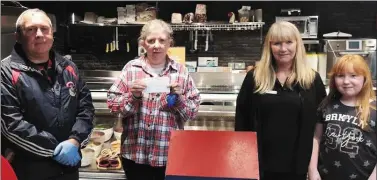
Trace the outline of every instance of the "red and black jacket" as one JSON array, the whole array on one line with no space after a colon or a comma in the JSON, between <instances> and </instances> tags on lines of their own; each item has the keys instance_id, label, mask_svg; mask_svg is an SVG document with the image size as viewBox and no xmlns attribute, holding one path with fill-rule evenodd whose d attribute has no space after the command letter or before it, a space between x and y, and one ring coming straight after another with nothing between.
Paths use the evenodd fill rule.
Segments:
<instances>
[{"instance_id":1,"label":"red and black jacket","mask_svg":"<svg viewBox=\"0 0 377 180\"><path fill-rule=\"evenodd\" d=\"M91 94L88 88L78 74L78 70L74 63L58 54L53 51L50 52L50 61L49 65L51 70L47 71L40 69L28 60L19 44L16 44L14 49L10 56L2 60L1 69L1 130L2 140L7 140L7 144L2 144L2 149L9 148L15 150L15 153L25 153L37 158L47 158L52 157L55 147L61 142L73 137L80 143L82 147L86 146L88 139L93 128L94 110Z\"/></svg>"}]
</instances>

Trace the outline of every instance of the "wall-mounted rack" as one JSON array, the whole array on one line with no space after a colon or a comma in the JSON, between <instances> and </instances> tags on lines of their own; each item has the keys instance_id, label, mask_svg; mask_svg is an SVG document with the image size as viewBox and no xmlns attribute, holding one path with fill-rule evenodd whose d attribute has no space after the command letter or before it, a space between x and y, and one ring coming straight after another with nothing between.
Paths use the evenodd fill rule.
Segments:
<instances>
[{"instance_id":1,"label":"wall-mounted rack","mask_svg":"<svg viewBox=\"0 0 377 180\"><path fill-rule=\"evenodd\" d=\"M244 22L242 23L231 23L233 24L227 23L201 23L181 24L171 24L173 30L176 31L200 31L204 30L211 31L245 31L260 30L260 42L262 45L263 41L263 28L264 22Z\"/></svg>"},{"instance_id":2,"label":"wall-mounted rack","mask_svg":"<svg viewBox=\"0 0 377 180\"><path fill-rule=\"evenodd\" d=\"M248 22L236 23L214 22L209 22L205 23L199 23L183 24L185 23L179 24L170 24L173 30L176 31L200 31L204 30L213 31L247 31L260 30L260 42L262 45L263 41L263 27L265 24L265 22ZM80 23L76 23L74 24L70 24L70 26L87 26L91 27L95 26L110 27L133 27L137 26L141 27L145 24L141 23L117 24L106 24L98 23L90 24Z\"/></svg>"},{"instance_id":3,"label":"wall-mounted rack","mask_svg":"<svg viewBox=\"0 0 377 180\"><path fill-rule=\"evenodd\" d=\"M243 23L231 23L233 24L227 23L202 23L180 24L171 24L173 30L178 31L200 30L230 31L249 30L257 30L261 29L264 25L266 23L262 22L245 22ZM124 24L110 24L96 23L92 24L78 23L74 23L76 24L71 24L69 25L78 26L95 26L116 27L127 27L138 26L142 26L145 24L141 23L137 23L133 24L134 23Z\"/></svg>"},{"instance_id":4,"label":"wall-mounted rack","mask_svg":"<svg viewBox=\"0 0 377 180\"><path fill-rule=\"evenodd\" d=\"M265 23L263 22L247 22L243 23L231 23L233 24L225 23L201 23L181 24L171 24L173 30L178 31L198 30L202 30L221 31L230 31L249 30L257 30L262 28Z\"/></svg>"}]
</instances>

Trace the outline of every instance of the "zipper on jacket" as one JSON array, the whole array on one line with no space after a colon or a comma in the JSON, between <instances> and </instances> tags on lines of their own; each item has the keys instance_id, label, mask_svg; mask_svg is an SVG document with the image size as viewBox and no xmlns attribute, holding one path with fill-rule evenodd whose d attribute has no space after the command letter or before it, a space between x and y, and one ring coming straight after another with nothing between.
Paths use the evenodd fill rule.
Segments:
<instances>
[{"instance_id":1,"label":"zipper on jacket","mask_svg":"<svg viewBox=\"0 0 377 180\"><path fill-rule=\"evenodd\" d=\"M60 85L58 81L58 79L57 78L51 88L53 95L54 93L53 103L54 107L59 108L58 116L57 121L57 126L60 127L62 126L61 120L62 121L61 109L60 104L61 104L60 100L58 103L58 97L60 97ZM42 72L32 67L28 66L26 67L24 67L24 69L30 72L32 72L37 73L37 74L42 76L43 79L46 80L45 77ZM49 84L51 83L47 80Z\"/></svg>"},{"instance_id":2,"label":"zipper on jacket","mask_svg":"<svg viewBox=\"0 0 377 180\"><path fill-rule=\"evenodd\" d=\"M56 106L59 110L58 109L58 114L57 123L58 127L61 127L63 123L61 122L64 121L62 116L61 107L61 101L60 97L61 85L60 86L59 82L55 82L53 89L54 89L54 100L55 108Z\"/></svg>"}]
</instances>

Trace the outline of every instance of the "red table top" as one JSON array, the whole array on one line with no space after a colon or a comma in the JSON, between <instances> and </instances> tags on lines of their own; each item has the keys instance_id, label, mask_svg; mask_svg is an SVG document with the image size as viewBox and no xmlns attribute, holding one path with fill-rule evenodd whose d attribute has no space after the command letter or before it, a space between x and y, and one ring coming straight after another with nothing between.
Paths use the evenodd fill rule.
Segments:
<instances>
[{"instance_id":1,"label":"red table top","mask_svg":"<svg viewBox=\"0 0 377 180\"><path fill-rule=\"evenodd\" d=\"M256 132L213 131L194 131L186 130L184 131L172 131L170 142L166 174L168 176L184 176L207 177L229 178L244 179L259 179L259 173L257 143Z\"/></svg>"},{"instance_id":2,"label":"red table top","mask_svg":"<svg viewBox=\"0 0 377 180\"><path fill-rule=\"evenodd\" d=\"M17 178L15 173L13 169L7 159L2 156L1 157L1 179L4 180L17 180Z\"/></svg>"}]
</instances>

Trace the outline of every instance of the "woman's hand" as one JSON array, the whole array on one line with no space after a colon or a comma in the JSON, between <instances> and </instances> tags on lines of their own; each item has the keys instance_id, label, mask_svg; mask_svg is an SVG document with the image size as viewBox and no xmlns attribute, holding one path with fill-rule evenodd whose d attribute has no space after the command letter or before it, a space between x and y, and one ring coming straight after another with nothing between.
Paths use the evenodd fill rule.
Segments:
<instances>
[{"instance_id":1,"label":"woman's hand","mask_svg":"<svg viewBox=\"0 0 377 180\"><path fill-rule=\"evenodd\" d=\"M171 90L171 93L179 95L182 95L182 90L179 84L177 83L173 83L169 86Z\"/></svg>"},{"instance_id":2,"label":"woman's hand","mask_svg":"<svg viewBox=\"0 0 377 180\"><path fill-rule=\"evenodd\" d=\"M142 81L144 80L135 80L132 85L131 84L130 90L134 96L138 98L141 97L142 93L142 91L146 88L146 84Z\"/></svg>"}]
</instances>

